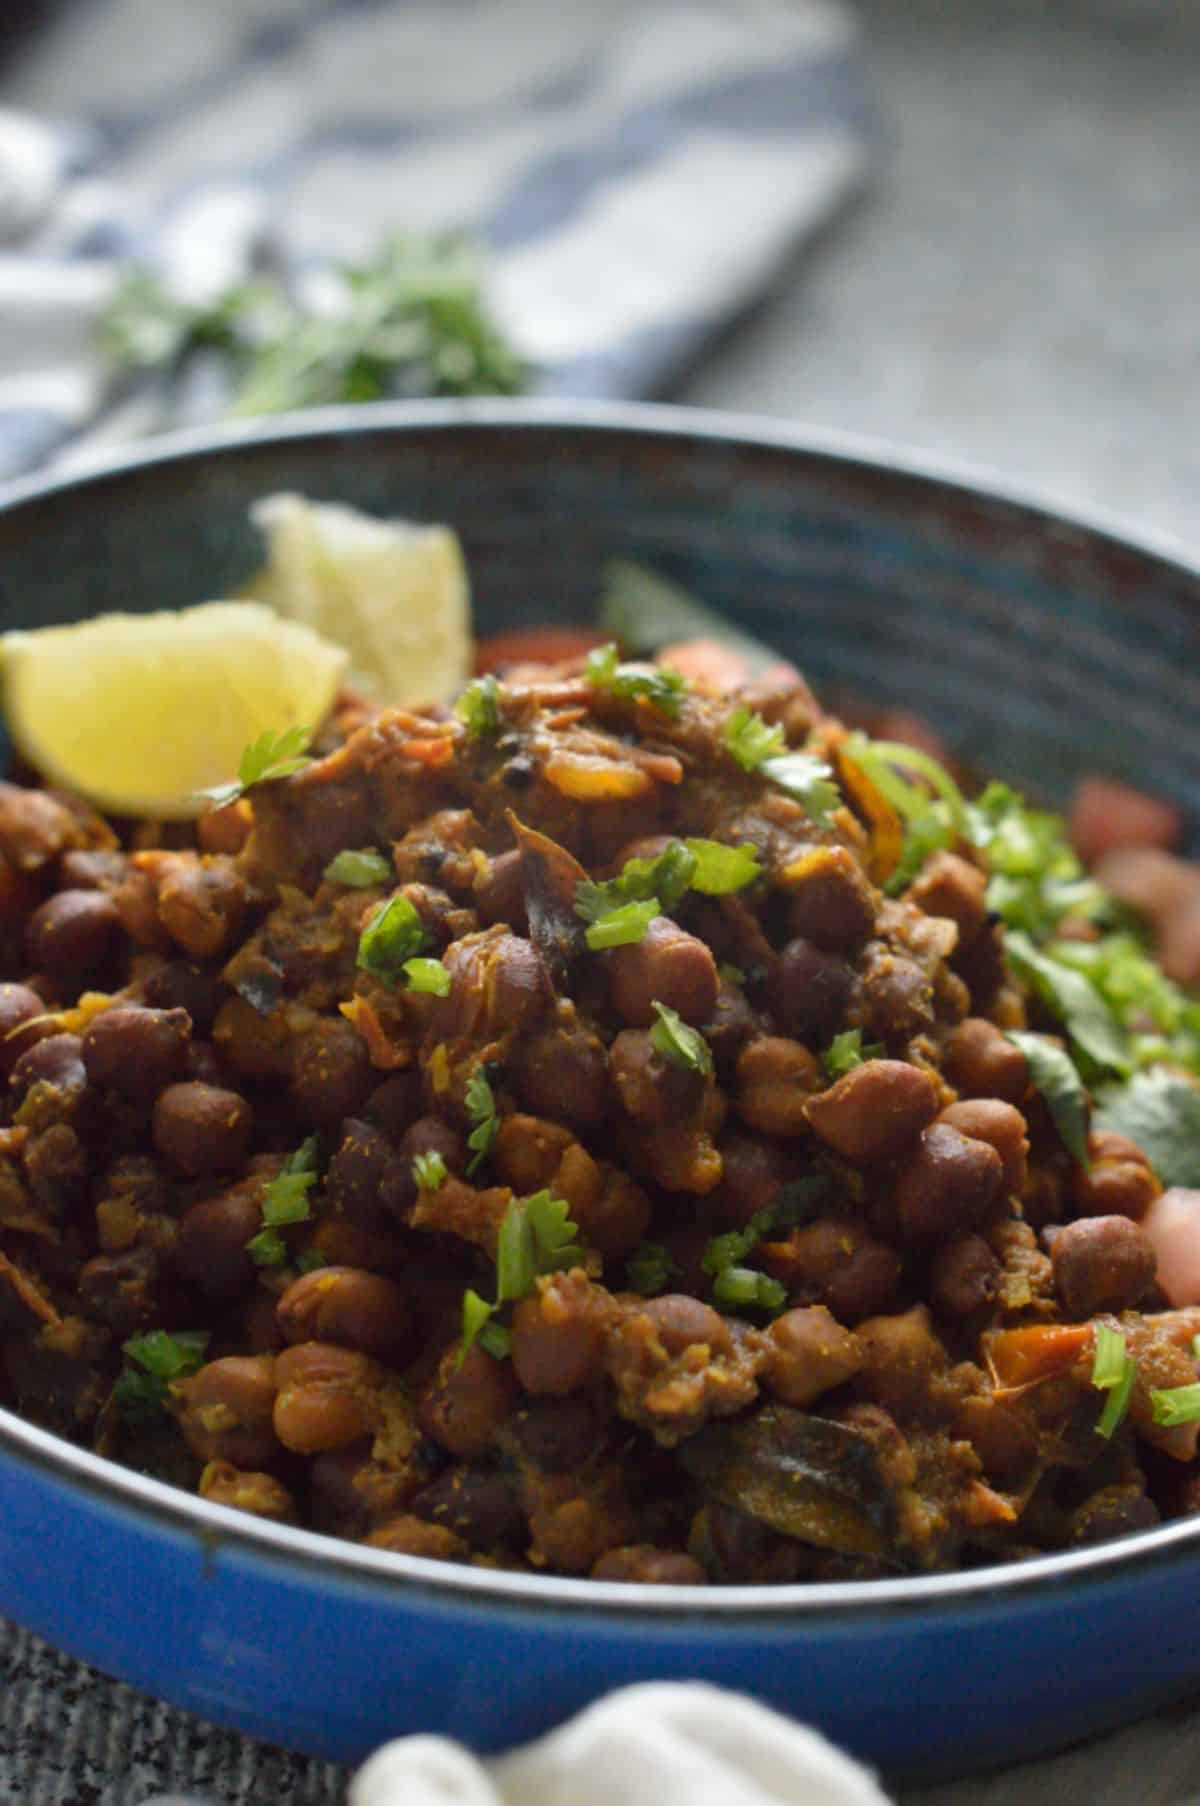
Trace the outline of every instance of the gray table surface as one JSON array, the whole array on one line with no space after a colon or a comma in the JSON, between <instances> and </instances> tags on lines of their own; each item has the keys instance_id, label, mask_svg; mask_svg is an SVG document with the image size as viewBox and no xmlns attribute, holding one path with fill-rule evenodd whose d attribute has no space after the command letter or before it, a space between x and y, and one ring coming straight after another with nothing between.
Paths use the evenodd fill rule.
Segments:
<instances>
[{"instance_id":1,"label":"gray table surface","mask_svg":"<svg viewBox=\"0 0 1200 1806\"><path fill-rule=\"evenodd\" d=\"M786 273L769 301L738 326L683 388L681 398L867 434L964 460L1199 548L1200 396L1196 303L1200 280L1200 6L1172 0L861 0L875 72L895 136L874 191ZM189 1787L234 1806L271 1799L283 1806L334 1806L343 1778L328 1766L270 1752L158 1706L138 1718L136 1740L111 1736L128 1694L23 1637L0 1644L0 1662L10 1683L37 1666L58 1676L53 1716L18 1725L0 1693L0 1799L45 1806L134 1806L156 1787ZM1170 1806L1200 1797L1200 1710L1180 1708L1083 1748L995 1776L901 1794L904 1806L1133 1806Z\"/></svg>"}]
</instances>

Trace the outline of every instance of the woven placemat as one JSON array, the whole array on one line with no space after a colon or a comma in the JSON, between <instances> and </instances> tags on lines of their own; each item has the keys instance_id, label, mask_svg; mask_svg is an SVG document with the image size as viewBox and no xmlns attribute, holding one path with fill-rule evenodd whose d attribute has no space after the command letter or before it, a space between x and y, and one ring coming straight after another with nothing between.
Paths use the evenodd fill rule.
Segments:
<instances>
[{"instance_id":1,"label":"woven placemat","mask_svg":"<svg viewBox=\"0 0 1200 1806\"><path fill-rule=\"evenodd\" d=\"M139 1806L155 1793L176 1792L202 1796L220 1806L342 1806L348 1771L249 1740L156 1701L56 1651L37 1638L0 1619L0 1800L7 1806Z\"/></svg>"}]
</instances>

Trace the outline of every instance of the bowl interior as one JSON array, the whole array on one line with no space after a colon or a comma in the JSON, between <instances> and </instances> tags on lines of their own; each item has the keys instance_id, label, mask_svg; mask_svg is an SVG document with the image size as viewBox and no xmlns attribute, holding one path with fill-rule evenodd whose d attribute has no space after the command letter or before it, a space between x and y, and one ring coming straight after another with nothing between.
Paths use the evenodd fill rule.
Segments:
<instances>
[{"instance_id":1,"label":"bowl interior","mask_svg":"<svg viewBox=\"0 0 1200 1806\"><path fill-rule=\"evenodd\" d=\"M229 592L257 566L262 552L246 511L253 498L284 488L377 512L454 523L466 544L480 628L590 619L608 557L634 557L680 583L797 662L820 690L847 689L924 712L977 770L999 773L1039 795L1062 801L1078 775L1101 770L1166 795L1185 811L1191 845L1200 843L1195 773L1200 763L1200 579L1182 566L1084 526L951 482L794 442L739 436L726 422L658 409L601 411L573 424L536 409L512 407L363 410L170 453L26 499L0 512L0 627L43 625L106 610L173 607Z\"/></svg>"}]
</instances>

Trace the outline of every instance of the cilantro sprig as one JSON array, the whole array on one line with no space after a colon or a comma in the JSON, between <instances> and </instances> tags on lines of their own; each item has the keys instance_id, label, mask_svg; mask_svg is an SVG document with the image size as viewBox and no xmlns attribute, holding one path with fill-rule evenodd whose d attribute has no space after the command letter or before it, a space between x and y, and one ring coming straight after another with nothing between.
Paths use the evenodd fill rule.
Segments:
<instances>
[{"instance_id":1,"label":"cilantro sprig","mask_svg":"<svg viewBox=\"0 0 1200 1806\"><path fill-rule=\"evenodd\" d=\"M242 751L236 780L197 792L219 809L237 800L259 784L285 779L309 767L315 761L307 755L314 731L311 726L296 726L278 733L268 729Z\"/></svg>"},{"instance_id":2,"label":"cilantro sprig","mask_svg":"<svg viewBox=\"0 0 1200 1806\"><path fill-rule=\"evenodd\" d=\"M679 719L681 712L681 698L688 688L687 681L680 673L663 668L621 663L616 642L611 642L590 652L585 662L584 675L591 685L620 699L646 701L672 719Z\"/></svg>"},{"instance_id":3,"label":"cilantro sprig","mask_svg":"<svg viewBox=\"0 0 1200 1806\"><path fill-rule=\"evenodd\" d=\"M204 356L225 367L234 389L233 413L247 415L335 403L435 395L508 394L525 387L526 369L489 314L484 292L484 273L478 250L461 234L391 234L366 261L330 270L319 307L299 300L281 278L234 284L197 305L178 299L146 271L135 271L121 284L102 318L100 337L108 361L116 372L153 373L182 388L197 357Z\"/></svg>"},{"instance_id":4,"label":"cilantro sprig","mask_svg":"<svg viewBox=\"0 0 1200 1806\"><path fill-rule=\"evenodd\" d=\"M168 1331L157 1329L128 1339L122 1346L126 1365L114 1385L113 1396L123 1418L131 1422L144 1421L163 1409L167 1403L170 1385L195 1373L202 1365L211 1334L207 1331Z\"/></svg>"}]
</instances>

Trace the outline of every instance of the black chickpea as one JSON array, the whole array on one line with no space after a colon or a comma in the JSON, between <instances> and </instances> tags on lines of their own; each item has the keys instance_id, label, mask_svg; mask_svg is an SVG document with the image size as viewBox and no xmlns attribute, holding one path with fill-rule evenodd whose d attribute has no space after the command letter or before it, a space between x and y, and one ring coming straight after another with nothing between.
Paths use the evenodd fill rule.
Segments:
<instances>
[{"instance_id":1,"label":"black chickpea","mask_svg":"<svg viewBox=\"0 0 1200 1806\"><path fill-rule=\"evenodd\" d=\"M155 1102L152 1123L153 1143L160 1154L189 1177L237 1171L249 1152L254 1117L248 1102L236 1092L207 1083L190 1081L168 1086Z\"/></svg>"},{"instance_id":2,"label":"black chickpea","mask_svg":"<svg viewBox=\"0 0 1200 1806\"><path fill-rule=\"evenodd\" d=\"M105 893L94 890L61 890L34 911L28 926L28 951L32 964L65 986L82 984L103 974L119 954L122 935L121 920L116 904Z\"/></svg>"},{"instance_id":3,"label":"black chickpea","mask_svg":"<svg viewBox=\"0 0 1200 1806\"><path fill-rule=\"evenodd\" d=\"M131 1004L114 1006L96 1017L89 1025L82 1038L82 1056L90 1081L98 1085L109 1086L133 1098L150 1098L184 1075L192 1022L183 1009L159 1010Z\"/></svg>"}]
</instances>

